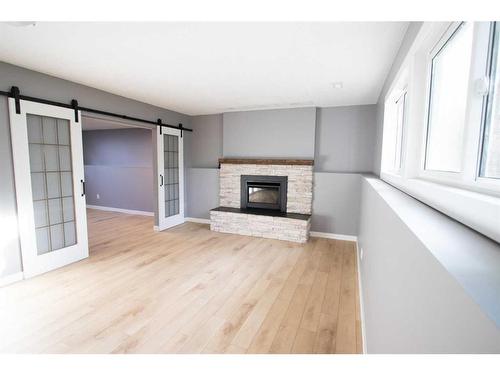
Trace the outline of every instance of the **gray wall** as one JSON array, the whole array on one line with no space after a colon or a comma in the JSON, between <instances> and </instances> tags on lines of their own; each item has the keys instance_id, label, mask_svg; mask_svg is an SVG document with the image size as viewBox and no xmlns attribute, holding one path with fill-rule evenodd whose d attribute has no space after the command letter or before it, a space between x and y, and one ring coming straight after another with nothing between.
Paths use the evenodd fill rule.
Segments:
<instances>
[{"instance_id":1,"label":"gray wall","mask_svg":"<svg viewBox=\"0 0 500 375\"><path fill-rule=\"evenodd\" d=\"M14 85L20 87L21 93L25 95L40 97L67 103L74 98L83 106L106 110L154 120L161 117L163 122L172 124L183 123L186 127L190 127L190 117L182 114L129 99L89 87L5 63L0 62L0 90L7 91ZM2 219L7 220L6 227L17 221L17 214L14 184L11 146L10 144L9 117L6 97L0 97L0 153L1 157L0 164L1 171L0 186L0 206ZM22 267L21 262L19 242L18 238L12 238L4 248L2 258L6 263L0 270L0 277L6 276L21 271ZM154 166L156 175L156 163Z\"/></svg>"},{"instance_id":2,"label":"gray wall","mask_svg":"<svg viewBox=\"0 0 500 375\"><path fill-rule=\"evenodd\" d=\"M311 226L312 231L331 233L356 236L359 217L360 175L355 173L327 173L315 172L314 177L313 200L313 212Z\"/></svg>"},{"instance_id":3,"label":"gray wall","mask_svg":"<svg viewBox=\"0 0 500 375\"><path fill-rule=\"evenodd\" d=\"M312 159L314 155L316 108L296 108L292 109L285 109L239 112L223 113L223 157L270 158L295 158Z\"/></svg>"},{"instance_id":4,"label":"gray wall","mask_svg":"<svg viewBox=\"0 0 500 375\"><path fill-rule=\"evenodd\" d=\"M189 143L188 147L190 151L186 156L185 165L188 168L218 168L218 160L222 155L222 150L223 118L222 114L211 115L193 116L191 119L191 126L194 131L185 141L185 148L188 141Z\"/></svg>"},{"instance_id":5,"label":"gray wall","mask_svg":"<svg viewBox=\"0 0 500 375\"><path fill-rule=\"evenodd\" d=\"M219 168L188 168L186 176L186 182L188 198L186 208L186 216L193 218L210 219L209 210L219 206Z\"/></svg>"},{"instance_id":6,"label":"gray wall","mask_svg":"<svg viewBox=\"0 0 500 375\"><path fill-rule=\"evenodd\" d=\"M371 172L373 165L374 141L376 133L376 105L371 105L359 106L319 108L317 114L315 158L315 170L321 172Z\"/></svg>"},{"instance_id":7,"label":"gray wall","mask_svg":"<svg viewBox=\"0 0 500 375\"><path fill-rule=\"evenodd\" d=\"M86 201L88 205L93 205L151 212L154 212L153 173L153 162L152 131L147 129L132 128L124 129L83 131L83 147L85 170L86 192Z\"/></svg>"},{"instance_id":8,"label":"gray wall","mask_svg":"<svg viewBox=\"0 0 500 375\"><path fill-rule=\"evenodd\" d=\"M223 114L195 116L191 117L191 125L194 131L185 139L184 147L190 150L186 157L186 208L185 206L186 217L206 219L209 219L209 211L219 205L219 178L218 159L222 157L223 139Z\"/></svg>"},{"instance_id":9,"label":"gray wall","mask_svg":"<svg viewBox=\"0 0 500 375\"><path fill-rule=\"evenodd\" d=\"M367 353L500 353L500 325L495 325L495 308L498 311L500 283L498 272L500 260L500 245L410 197L376 178L362 178L361 211L358 239L359 248L364 252L360 264Z\"/></svg>"}]
</instances>

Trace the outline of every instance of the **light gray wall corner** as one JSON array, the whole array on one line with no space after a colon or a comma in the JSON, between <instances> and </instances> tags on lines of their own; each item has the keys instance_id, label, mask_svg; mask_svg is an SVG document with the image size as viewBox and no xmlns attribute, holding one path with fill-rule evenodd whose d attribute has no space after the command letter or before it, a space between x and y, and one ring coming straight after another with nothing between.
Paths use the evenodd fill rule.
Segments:
<instances>
[{"instance_id":1,"label":"light gray wall corner","mask_svg":"<svg viewBox=\"0 0 500 375\"><path fill-rule=\"evenodd\" d=\"M361 105L359 106L332 107L318 108L317 115L315 158L315 172L367 172L372 170L376 133L376 105Z\"/></svg>"},{"instance_id":2,"label":"light gray wall corner","mask_svg":"<svg viewBox=\"0 0 500 375\"><path fill-rule=\"evenodd\" d=\"M187 193L189 198L187 202L186 211L186 217L209 219L210 217L209 210L218 206L219 206L219 168L188 168L186 178Z\"/></svg>"},{"instance_id":3,"label":"light gray wall corner","mask_svg":"<svg viewBox=\"0 0 500 375\"><path fill-rule=\"evenodd\" d=\"M311 226L311 231L348 235L357 235L359 216L360 180L360 175L355 173L330 173L314 172L313 202L313 210Z\"/></svg>"},{"instance_id":4,"label":"light gray wall corner","mask_svg":"<svg viewBox=\"0 0 500 375\"><path fill-rule=\"evenodd\" d=\"M316 107L297 108L223 113L223 157L270 158L298 158L313 159L314 151L316 116Z\"/></svg>"},{"instance_id":5,"label":"light gray wall corner","mask_svg":"<svg viewBox=\"0 0 500 375\"><path fill-rule=\"evenodd\" d=\"M379 180L361 177L361 211L358 244L363 254L360 264L363 297L366 346L369 353L500 353L500 329L486 312L487 304L479 303L493 287L499 288L498 279L491 264L500 260L500 246L485 238L481 239L476 232L432 209ZM495 293L489 293L489 303L497 304ZM470 293L472 289L480 291L474 296ZM460 244L452 243L455 237ZM421 223L416 226L414 220ZM422 221L429 222L422 226Z\"/></svg>"}]
</instances>

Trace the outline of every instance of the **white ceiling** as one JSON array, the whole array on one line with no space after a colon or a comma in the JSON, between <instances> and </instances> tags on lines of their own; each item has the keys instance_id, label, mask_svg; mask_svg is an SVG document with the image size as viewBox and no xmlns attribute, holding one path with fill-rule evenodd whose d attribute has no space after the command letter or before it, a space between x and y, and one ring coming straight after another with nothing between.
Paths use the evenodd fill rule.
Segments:
<instances>
[{"instance_id":1,"label":"white ceiling","mask_svg":"<svg viewBox=\"0 0 500 375\"><path fill-rule=\"evenodd\" d=\"M268 108L375 104L408 25L408 22L310 23L91 23L66 23L40 22L33 26L22 27L0 22L0 60L66 79L134 99L191 115ZM343 88L334 88L335 82L342 82Z\"/></svg>"}]
</instances>

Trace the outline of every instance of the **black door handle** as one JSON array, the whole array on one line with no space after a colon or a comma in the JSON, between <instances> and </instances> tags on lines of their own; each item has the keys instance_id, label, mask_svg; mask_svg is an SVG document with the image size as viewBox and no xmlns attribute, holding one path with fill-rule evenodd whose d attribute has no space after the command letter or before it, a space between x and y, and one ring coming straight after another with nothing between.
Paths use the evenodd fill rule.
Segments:
<instances>
[{"instance_id":1,"label":"black door handle","mask_svg":"<svg viewBox=\"0 0 500 375\"><path fill-rule=\"evenodd\" d=\"M85 191L85 184L84 180L81 180L82 188L82 193L81 195L82 197L85 196L86 192Z\"/></svg>"},{"instance_id":2,"label":"black door handle","mask_svg":"<svg viewBox=\"0 0 500 375\"><path fill-rule=\"evenodd\" d=\"M160 187L163 186L164 182L163 175L160 174L161 180Z\"/></svg>"}]
</instances>

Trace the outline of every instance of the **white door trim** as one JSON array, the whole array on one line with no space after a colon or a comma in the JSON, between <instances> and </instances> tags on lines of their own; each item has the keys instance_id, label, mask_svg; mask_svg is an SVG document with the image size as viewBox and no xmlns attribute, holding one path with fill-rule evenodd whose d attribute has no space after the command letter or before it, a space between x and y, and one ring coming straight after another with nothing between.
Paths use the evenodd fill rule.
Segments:
<instances>
[{"instance_id":1,"label":"white door trim","mask_svg":"<svg viewBox=\"0 0 500 375\"><path fill-rule=\"evenodd\" d=\"M14 98L9 98L9 110L14 170L16 189L16 197L18 212L18 221L24 277L28 278L52 270L82 259L88 257L88 247L87 226L85 206L85 198L83 194L81 181L84 181L83 154L81 122L75 122L74 118L75 112L71 109L22 100L20 101L21 113L17 114L15 110L15 102ZM70 135L73 177L75 219L77 240L77 244L41 255L37 255L34 212L32 198L32 192L29 153L27 125L27 114L32 114L67 119L70 124Z\"/></svg>"},{"instance_id":2,"label":"white door trim","mask_svg":"<svg viewBox=\"0 0 500 375\"><path fill-rule=\"evenodd\" d=\"M183 139L181 136L181 130L164 127L163 128L157 127L157 160L158 172L157 176L158 196L158 225L154 229L161 231L185 222L184 211L184 175L183 152ZM179 214L165 218L165 184L166 178L164 175L164 134L174 135L178 137L179 143L178 155L179 183Z\"/></svg>"}]
</instances>

